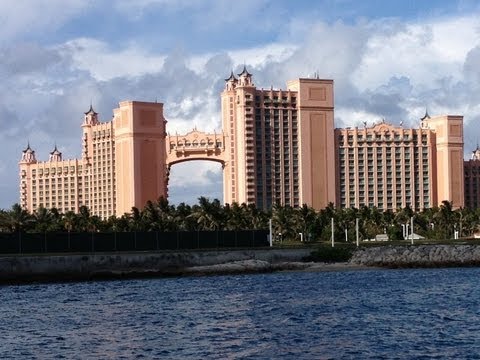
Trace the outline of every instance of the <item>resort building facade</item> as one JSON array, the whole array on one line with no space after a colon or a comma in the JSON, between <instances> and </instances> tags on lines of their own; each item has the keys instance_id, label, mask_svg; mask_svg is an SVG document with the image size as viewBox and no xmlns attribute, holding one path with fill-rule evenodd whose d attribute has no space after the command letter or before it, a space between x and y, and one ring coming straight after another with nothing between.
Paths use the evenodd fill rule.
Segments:
<instances>
[{"instance_id":1,"label":"resort building facade","mask_svg":"<svg viewBox=\"0 0 480 360\"><path fill-rule=\"evenodd\" d=\"M423 117L417 129L391 125L383 122L370 127L334 129L334 96L333 81L316 78L302 78L288 82L285 89L258 89L253 83L252 75L245 69L236 76L232 73L225 83L221 98L222 132L206 133L194 129L186 134L167 134L162 103L126 101L120 103L111 121L101 123L92 107L85 114L82 126L82 155L80 159L64 160L55 146L48 161L38 161L30 145L24 150L20 162L20 205L30 211L43 207L76 212L82 206L87 206L92 213L104 218L130 212L132 207L142 208L147 201L168 196L168 185L171 166L184 161L205 160L220 162L223 169L223 194L225 203L254 203L260 208L271 208L275 203L297 207L306 204L319 210L331 203L343 207L376 206L383 210L409 206L416 210L436 206L444 200L452 201L455 207L464 206L463 137L463 117L457 116Z\"/></svg>"},{"instance_id":2,"label":"resort building facade","mask_svg":"<svg viewBox=\"0 0 480 360\"><path fill-rule=\"evenodd\" d=\"M453 201L454 207L464 207L463 188L463 118L459 116L446 116L430 117L427 113L420 121L420 128L405 128L401 126L394 126L383 121L370 127L335 129L337 176L338 174L337 197L339 207L349 207L374 206L381 210L409 207L416 211L435 206L445 200Z\"/></svg>"},{"instance_id":3,"label":"resort building facade","mask_svg":"<svg viewBox=\"0 0 480 360\"><path fill-rule=\"evenodd\" d=\"M465 207L470 208L480 208L480 149L477 145L477 147L472 153L471 159L464 162L464 179L465 183L464 187L465 191Z\"/></svg>"},{"instance_id":4,"label":"resort building facade","mask_svg":"<svg viewBox=\"0 0 480 360\"><path fill-rule=\"evenodd\" d=\"M237 78L232 74L226 81L226 86L222 94L222 118L223 130L228 138L226 162L224 172L224 202L253 203L260 208L269 208L276 203L293 206L308 204L317 209L323 208L330 202L335 202L335 157L333 133L334 129L334 113L333 80L299 79L288 82L286 90L258 89L254 86L251 75L244 69Z\"/></svg>"}]
</instances>

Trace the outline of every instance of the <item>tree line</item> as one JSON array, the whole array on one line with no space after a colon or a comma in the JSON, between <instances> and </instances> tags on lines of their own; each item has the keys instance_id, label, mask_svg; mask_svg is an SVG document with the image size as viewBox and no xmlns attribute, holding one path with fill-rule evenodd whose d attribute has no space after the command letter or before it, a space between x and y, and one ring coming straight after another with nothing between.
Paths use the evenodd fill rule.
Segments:
<instances>
[{"instance_id":1,"label":"tree line","mask_svg":"<svg viewBox=\"0 0 480 360\"><path fill-rule=\"evenodd\" d=\"M296 208L289 206L274 205L271 210L260 210L253 204L223 204L217 199L211 200L205 197L200 197L195 205L184 204L172 205L164 198L147 202L143 209L132 208L131 212L118 217L112 216L105 220L91 213L87 207L81 206L78 213L71 212L61 213L56 209L39 208L31 214L16 203L10 210L0 210L0 232L33 232L37 233L50 232L119 232L237 230L268 229L270 219L275 240L290 241L301 240L308 241L329 240L331 236L331 221L333 217L335 237L337 241L342 240L355 241L355 228L357 220L360 239L372 239L378 234L387 234L390 240L399 240L404 238L405 229L413 216L415 233L430 239L452 239L456 230L460 237L472 237L480 225L480 209L469 209L465 208L453 209L453 203L444 200L440 206L417 212L408 207L394 211L381 211L375 207L347 208L335 208L332 203L318 212L306 205Z\"/></svg>"}]
</instances>

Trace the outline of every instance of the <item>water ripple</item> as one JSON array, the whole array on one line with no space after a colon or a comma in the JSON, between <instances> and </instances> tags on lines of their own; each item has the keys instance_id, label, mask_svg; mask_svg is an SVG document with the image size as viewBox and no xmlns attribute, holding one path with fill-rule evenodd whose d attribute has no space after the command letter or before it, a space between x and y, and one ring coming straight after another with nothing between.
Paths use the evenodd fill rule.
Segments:
<instances>
[{"instance_id":1,"label":"water ripple","mask_svg":"<svg viewBox=\"0 0 480 360\"><path fill-rule=\"evenodd\" d=\"M0 359L54 358L59 359L152 359L274 359L440 359L451 358L474 359L480 357L480 286L477 281L480 269L458 269L388 270L280 273L269 274L135 280L13 286L0 286Z\"/></svg>"}]
</instances>

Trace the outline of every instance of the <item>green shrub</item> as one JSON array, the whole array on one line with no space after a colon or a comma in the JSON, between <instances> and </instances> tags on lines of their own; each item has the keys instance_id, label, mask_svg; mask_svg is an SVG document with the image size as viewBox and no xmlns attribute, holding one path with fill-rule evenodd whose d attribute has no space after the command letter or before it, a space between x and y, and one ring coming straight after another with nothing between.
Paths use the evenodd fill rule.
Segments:
<instances>
[{"instance_id":1,"label":"green shrub","mask_svg":"<svg viewBox=\"0 0 480 360\"><path fill-rule=\"evenodd\" d=\"M318 262L344 262L349 261L353 254L355 247L351 246L344 245L335 247L325 246L319 246L316 250L312 251L311 255L306 260Z\"/></svg>"}]
</instances>

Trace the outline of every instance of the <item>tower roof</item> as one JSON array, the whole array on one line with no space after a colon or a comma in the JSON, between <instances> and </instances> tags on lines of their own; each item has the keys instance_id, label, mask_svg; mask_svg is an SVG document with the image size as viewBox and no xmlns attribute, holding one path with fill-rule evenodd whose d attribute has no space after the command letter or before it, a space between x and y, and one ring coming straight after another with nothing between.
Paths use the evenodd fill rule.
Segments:
<instances>
[{"instance_id":1,"label":"tower roof","mask_svg":"<svg viewBox=\"0 0 480 360\"><path fill-rule=\"evenodd\" d=\"M84 115L92 114L97 115L97 114L94 110L92 104L90 104L90 107L88 111L84 113L86 114Z\"/></svg>"},{"instance_id":2,"label":"tower roof","mask_svg":"<svg viewBox=\"0 0 480 360\"><path fill-rule=\"evenodd\" d=\"M30 146L29 141L27 143L27 149L26 147L23 151L24 153L28 151L33 151Z\"/></svg>"},{"instance_id":3,"label":"tower roof","mask_svg":"<svg viewBox=\"0 0 480 360\"><path fill-rule=\"evenodd\" d=\"M56 143L54 149L51 153L50 151L50 155L61 155L61 153L57 148L57 146Z\"/></svg>"},{"instance_id":4,"label":"tower roof","mask_svg":"<svg viewBox=\"0 0 480 360\"><path fill-rule=\"evenodd\" d=\"M419 120L423 120L421 121L428 119L430 119L430 117L428 113L428 111L426 108L425 115Z\"/></svg>"},{"instance_id":5,"label":"tower roof","mask_svg":"<svg viewBox=\"0 0 480 360\"><path fill-rule=\"evenodd\" d=\"M225 79L225 81L233 81L237 80L233 72L233 70L232 70L230 75L229 78Z\"/></svg>"},{"instance_id":6,"label":"tower roof","mask_svg":"<svg viewBox=\"0 0 480 360\"><path fill-rule=\"evenodd\" d=\"M246 66L245 64L244 67L241 73L238 74L238 76L243 76L243 75L247 76L251 76L251 74L247 71Z\"/></svg>"}]
</instances>

